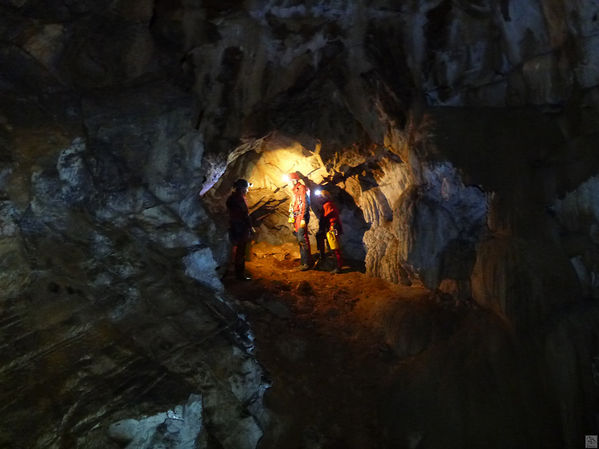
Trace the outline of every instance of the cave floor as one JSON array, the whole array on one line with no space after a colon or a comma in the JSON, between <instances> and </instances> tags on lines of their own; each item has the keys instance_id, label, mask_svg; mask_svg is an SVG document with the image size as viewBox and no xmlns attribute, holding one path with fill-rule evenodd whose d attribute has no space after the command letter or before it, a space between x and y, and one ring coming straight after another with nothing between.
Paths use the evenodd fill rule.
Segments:
<instances>
[{"instance_id":1,"label":"cave floor","mask_svg":"<svg viewBox=\"0 0 599 449\"><path fill-rule=\"evenodd\" d=\"M246 267L254 280L248 282L229 280L226 284L228 293L238 300L238 305L246 315L255 335L256 357L269 374L272 387L265 393L265 404L271 416L259 449L341 448L348 449L383 447L384 436L377 415L397 363L393 352L386 342L383 311L388 309L388 303L394 301L427 302L431 292L421 286L401 286L367 276L349 265L339 274L316 270L298 271L299 262L290 246L267 251L258 251Z\"/></svg>"}]
</instances>

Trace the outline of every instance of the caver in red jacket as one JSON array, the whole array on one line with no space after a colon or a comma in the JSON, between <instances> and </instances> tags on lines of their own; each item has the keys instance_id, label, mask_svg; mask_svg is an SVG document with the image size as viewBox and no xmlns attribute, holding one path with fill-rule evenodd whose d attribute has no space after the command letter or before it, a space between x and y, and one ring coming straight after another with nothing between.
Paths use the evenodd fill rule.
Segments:
<instances>
[{"instance_id":1,"label":"caver in red jacket","mask_svg":"<svg viewBox=\"0 0 599 449\"><path fill-rule=\"evenodd\" d=\"M337 208L330 198L327 198L323 204L323 220L327 226L327 231L330 229L336 229L338 234L339 235L343 234L343 230L340 218L339 217L339 212Z\"/></svg>"},{"instance_id":2,"label":"caver in red jacket","mask_svg":"<svg viewBox=\"0 0 599 449\"><path fill-rule=\"evenodd\" d=\"M293 173L289 176L293 182L292 195L289 210L289 222L294 224L294 233L297 239L299 246L301 261L301 271L309 269L312 265L312 261L308 231L308 225L310 217L310 201L309 190L304 183L299 182L299 174Z\"/></svg>"},{"instance_id":3,"label":"caver in red jacket","mask_svg":"<svg viewBox=\"0 0 599 449\"><path fill-rule=\"evenodd\" d=\"M343 233L343 227L339 215L339 211L335 204L332 201L330 192L324 190L319 194L323 199L322 208L319 214L319 229L316 235L317 247L319 251L320 255L317 268L322 268L325 264L326 257L325 246L325 240L328 232L330 231L334 232L337 238ZM335 249L332 249L336 259L336 268L332 271L335 273L339 273L341 271L343 264L340 248Z\"/></svg>"},{"instance_id":4,"label":"caver in red jacket","mask_svg":"<svg viewBox=\"0 0 599 449\"><path fill-rule=\"evenodd\" d=\"M290 208L291 215L293 216L295 232L299 232L300 227L307 227L310 218L309 209L310 204L308 187L298 181L293 187L293 196ZM305 222L302 224L302 220Z\"/></svg>"}]
</instances>

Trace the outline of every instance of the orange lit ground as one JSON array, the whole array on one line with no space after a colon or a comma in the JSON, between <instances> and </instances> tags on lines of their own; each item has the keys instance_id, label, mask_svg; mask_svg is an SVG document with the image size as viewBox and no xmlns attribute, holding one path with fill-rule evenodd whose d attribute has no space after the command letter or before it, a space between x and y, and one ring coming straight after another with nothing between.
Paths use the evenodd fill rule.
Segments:
<instances>
[{"instance_id":1,"label":"orange lit ground","mask_svg":"<svg viewBox=\"0 0 599 449\"><path fill-rule=\"evenodd\" d=\"M382 440L377 417L378 404L384 399L387 381L397 361L385 341L385 314L392 302L401 301L417 304L429 303L430 292L421 287L404 287L369 277L349 267L341 274L310 270L299 272L296 246L291 244L280 247L262 246L254 249L253 260L246 265L254 280L249 282L226 281L228 293L239 301L238 305L247 316L256 338L256 356L268 373L273 385L265 396L265 404L273 413L273 420L259 448L264 449L306 449L311 448L376 449Z\"/></svg>"}]
</instances>

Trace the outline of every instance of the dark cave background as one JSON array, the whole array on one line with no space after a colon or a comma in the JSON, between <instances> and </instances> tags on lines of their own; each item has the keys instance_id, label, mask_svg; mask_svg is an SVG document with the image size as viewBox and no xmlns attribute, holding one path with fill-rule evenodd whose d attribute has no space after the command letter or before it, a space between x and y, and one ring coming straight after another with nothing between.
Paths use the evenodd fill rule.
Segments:
<instances>
[{"instance_id":1,"label":"dark cave background","mask_svg":"<svg viewBox=\"0 0 599 449\"><path fill-rule=\"evenodd\" d=\"M0 428L1 447L117 447L118 440L140 448L159 444L130 441L132 434L149 436L165 420L179 423L165 447L185 447L181 435L194 435L196 447L255 448L269 427L262 397L269 383L252 353L251 328L224 292L220 277L229 257L224 198L236 177L248 177L256 184L248 199L261 219L258 238L278 246L290 240L285 224L288 197L278 173L296 169L335 189L346 227L348 256L363 264L366 274L406 285L417 282L456 301L475 303L504 325L480 326L469 346L420 354L421 384L397 381L382 412L387 424L386 447L525 447L574 448L599 429L599 131L599 6L592 2L534 0L523 4L508 0L309 1L277 0L234 1L98 0L6 0L0 3L0 313L4 424ZM191 418L181 422L164 412L177 406ZM438 385L443 372L454 373L461 383ZM469 349L486 362L467 365ZM384 326L397 333L400 323L388 319ZM417 411L405 408L404 403L423 403Z\"/></svg>"}]
</instances>

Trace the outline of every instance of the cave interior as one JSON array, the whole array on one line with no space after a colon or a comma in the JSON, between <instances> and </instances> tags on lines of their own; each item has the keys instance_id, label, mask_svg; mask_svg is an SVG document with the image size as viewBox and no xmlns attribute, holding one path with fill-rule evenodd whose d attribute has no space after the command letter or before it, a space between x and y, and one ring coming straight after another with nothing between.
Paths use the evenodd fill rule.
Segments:
<instances>
[{"instance_id":1,"label":"cave interior","mask_svg":"<svg viewBox=\"0 0 599 449\"><path fill-rule=\"evenodd\" d=\"M599 418L599 4L569 0L416 0L394 1L293 0L6 0L0 4L0 404L0 447L15 449L320 449L597 448ZM332 273L333 264L301 272L298 244L287 219L292 185L284 176L299 171L313 196L309 236L315 254L320 188L330 192L343 224L341 273ZM246 198L255 229L245 262L252 281L234 279L226 201L237 178L252 182Z\"/></svg>"}]
</instances>

